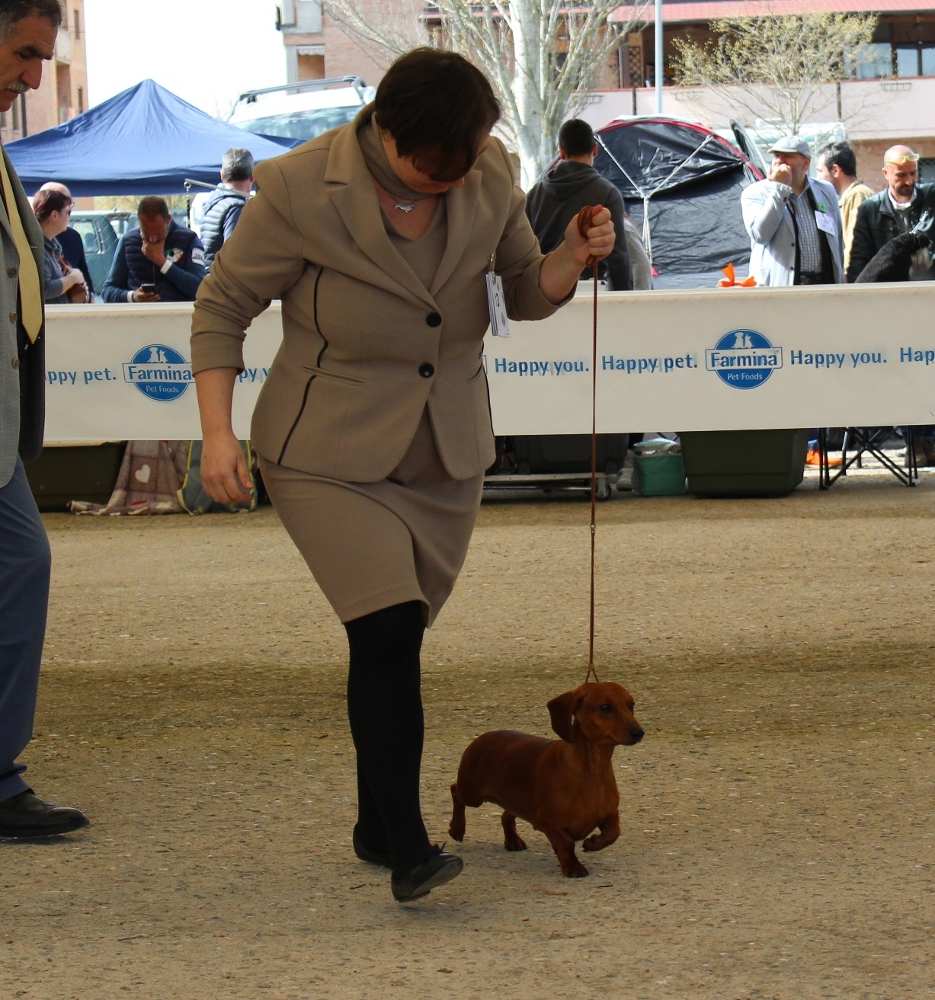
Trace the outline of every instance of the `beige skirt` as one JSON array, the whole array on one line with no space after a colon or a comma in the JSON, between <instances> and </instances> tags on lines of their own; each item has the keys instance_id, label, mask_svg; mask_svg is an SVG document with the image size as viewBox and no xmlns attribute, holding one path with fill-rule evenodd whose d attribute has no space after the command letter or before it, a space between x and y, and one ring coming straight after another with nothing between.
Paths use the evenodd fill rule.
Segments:
<instances>
[{"instance_id":1,"label":"beige skirt","mask_svg":"<svg viewBox=\"0 0 935 1000\"><path fill-rule=\"evenodd\" d=\"M424 603L427 626L431 624L450 594L465 559L482 494L483 474L467 480L452 480L440 460L426 410L406 455L387 479L372 483L352 483L313 475L272 463L259 455L260 471L279 517L342 623L393 605L415 600Z\"/></svg>"}]
</instances>

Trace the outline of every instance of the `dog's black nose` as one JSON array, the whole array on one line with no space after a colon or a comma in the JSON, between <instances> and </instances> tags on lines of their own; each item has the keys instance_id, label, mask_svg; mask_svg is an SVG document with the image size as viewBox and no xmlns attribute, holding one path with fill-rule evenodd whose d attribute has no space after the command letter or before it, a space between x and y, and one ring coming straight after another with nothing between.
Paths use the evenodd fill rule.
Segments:
<instances>
[{"instance_id":1,"label":"dog's black nose","mask_svg":"<svg viewBox=\"0 0 935 1000\"><path fill-rule=\"evenodd\" d=\"M633 737L634 743L640 742L643 738L645 734L643 729L641 728L633 731Z\"/></svg>"}]
</instances>

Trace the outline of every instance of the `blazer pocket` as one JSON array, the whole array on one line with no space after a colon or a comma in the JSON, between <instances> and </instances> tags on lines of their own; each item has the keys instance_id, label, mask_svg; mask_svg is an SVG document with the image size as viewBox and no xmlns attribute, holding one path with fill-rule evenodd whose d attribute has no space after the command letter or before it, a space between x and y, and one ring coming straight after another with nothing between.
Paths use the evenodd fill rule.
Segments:
<instances>
[{"instance_id":1,"label":"blazer pocket","mask_svg":"<svg viewBox=\"0 0 935 1000\"><path fill-rule=\"evenodd\" d=\"M332 380L354 386L358 386L365 385L367 380L339 373L313 366L303 365L303 369L314 377L326 380Z\"/></svg>"}]
</instances>

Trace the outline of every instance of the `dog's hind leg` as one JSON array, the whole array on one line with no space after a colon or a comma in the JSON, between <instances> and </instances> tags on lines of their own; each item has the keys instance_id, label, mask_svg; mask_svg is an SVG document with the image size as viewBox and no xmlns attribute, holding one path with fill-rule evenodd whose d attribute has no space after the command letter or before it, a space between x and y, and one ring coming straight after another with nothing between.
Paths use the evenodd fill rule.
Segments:
<instances>
[{"instance_id":1,"label":"dog's hind leg","mask_svg":"<svg viewBox=\"0 0 935 1000\"><path fill-rule=\"evenodd\" d=\"M449 835L455 840L459 842L463 841L466 828L466 824L465 803L460 791L458 783L454 783L450 787L453 803L453 812L451 821L449 827Z\"/></svg>"},{"instance_id":2,"label":"dog's hind leg","mask_svg":"<svg viewBox=\"0 0 935 1000\"><path fill-rule=\"evenodd\" d=\"M527 845L518 834L516 827L516 817L514 814L504 811L501 817L501 822L504 832L504 846L507 851L521 851L527 849Z\"/></svg>"}]
</instances>

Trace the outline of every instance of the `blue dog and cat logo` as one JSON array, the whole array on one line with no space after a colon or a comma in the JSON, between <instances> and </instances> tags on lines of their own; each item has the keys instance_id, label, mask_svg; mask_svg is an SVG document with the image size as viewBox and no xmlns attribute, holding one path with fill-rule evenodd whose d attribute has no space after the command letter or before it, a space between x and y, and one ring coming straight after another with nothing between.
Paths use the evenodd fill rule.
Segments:
<instances>
[{"instance_id":1,"label":"blue dog and cat logo","mask_svg":"<svg viewBox=\"0 0 935 1000\"><path fill-rule=\"evenodd\" d=\"M136 352L129 363L124 363L123 368L125 381L135 386L139 391L152 400L162 402L173 402L185 393L193 381L191 366L179 352L173 348L163 344L152 344L144 347Z\"/></svg>"},{"instance_id":2,"label":"blue dog and cat logo","mask_svg":"<svg viewBox=\"0 0 935 1000\"><path fill-rule=\"evenodd\" d=\"M720 338L714 348L706 350L706 369L715 373L728 386L738 389L752 389L763 385L776 369L783 368L782 348L776 347L761 333L748 329L737 329L728 332Z\"/></svg>"}]
</instances>

